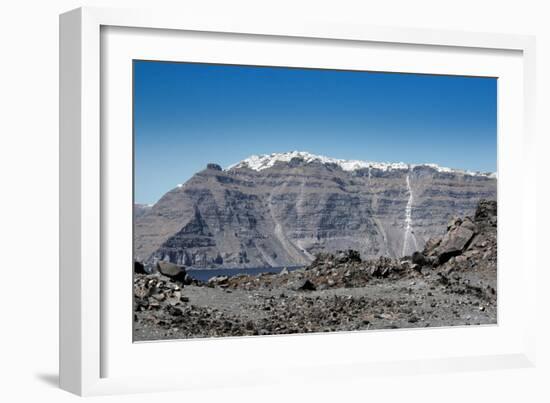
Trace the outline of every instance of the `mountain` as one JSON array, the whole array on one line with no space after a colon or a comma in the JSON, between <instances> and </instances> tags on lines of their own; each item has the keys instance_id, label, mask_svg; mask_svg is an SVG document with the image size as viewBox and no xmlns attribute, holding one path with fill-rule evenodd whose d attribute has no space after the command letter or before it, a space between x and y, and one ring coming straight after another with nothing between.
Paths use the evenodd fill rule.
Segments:
<instances>
[{"instance_id":1,"label":"mountain","mask_svg":"<svg viewBox=\"0 0 550 403\"><path fill-rule=\"evenodd\" d=\"M443 233L452 217L473 214L479 199L496 199L497 181L495 174L450 169L431 164L382 163L333 159L304 152L288 152L248 158L225 169L216 164L210 164L187 181L166 193L155 205L135 216L135 259L147 262L160 259L198 267L255 267L309 264L317 253L348 249L358 250L364 258L381 256L400 257L422 249L429 238Z\"/></svg>"}]
</instances>

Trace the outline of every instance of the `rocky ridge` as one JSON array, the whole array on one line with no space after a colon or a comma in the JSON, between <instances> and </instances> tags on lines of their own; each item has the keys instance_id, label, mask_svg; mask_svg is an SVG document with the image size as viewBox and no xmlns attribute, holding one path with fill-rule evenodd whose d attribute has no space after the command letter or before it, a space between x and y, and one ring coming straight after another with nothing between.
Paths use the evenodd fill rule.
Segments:
<instances>
[{"instance_id":1,"label":"rocky ridge","mask_svg":"<svg viewBox=\"0 0 550 403\"><path fill-rule=\"evenodd\" d=\"M208 164L207 168L167 193L153 206L135 215L135 258L150 266L160 259L192 267L255 267L309 265L319 253L350 249L356 250L365 258L384 256L399 258L421 248L430 238L444 230L450 218L473 214L478 199L496 199L496 178L494 174L470 172L439 167L433 164L378 163L361 161L344 161L302 152L286 153L252 157L224 170L218 164Z\"/></svg>"}]
</instances>

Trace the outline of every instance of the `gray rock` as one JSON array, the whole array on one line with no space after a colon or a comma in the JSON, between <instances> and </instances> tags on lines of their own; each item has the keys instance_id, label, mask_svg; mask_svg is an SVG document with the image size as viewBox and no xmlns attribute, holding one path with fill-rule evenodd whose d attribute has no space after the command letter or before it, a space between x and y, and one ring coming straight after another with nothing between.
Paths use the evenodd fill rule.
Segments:
<instances>
[{"instance_id":1,"label":"gray rock","mask_svg":"<svg viewBox=\"0 0 550 403\"><path fill-rule=\"evenodd\" d=\"M349 249L345 251L337 251L334 257L337 263L357 262L361 262L360 252L354 250Z\"/></svg>"},{"instance_id":2,"label":"gray rock","mask_svg":"<svg viewBox=\"0 0 550 403\"><path fill-rule=\"evenodd\" d=\"M316 286L308 279L301 279L303 280L299 280L294 283L292 288L298 291L314 291L316 290Z\"/></svg>"},{"instance_id":3,"label":"gray rock","mask_svg":"<svg viewBox=\"0 0 550 403\"><path fill-rule=\"evenodd\" d=\"M411 316L408 320L409 323L415 323L419 321L419 318L416 316Z\"/></svg>"},{"instance_id":4,"label":"gray rock","mask_svg":"<svg viewBox=\"0 0 550 403\"><path fill-rule=\"evenodd\" d=\"M229 278L230 277L221 275L219 276L214 276L209 279L208 278L208 283L217 285L227 283L227 282Z\"/></svg>"},{"instance_id":5,"label":"gray rock","mask_svg":"<svg viewBox=\"0 0 550 403\"><path fill-rule=\"evenodd\" d=\"M145 267L142 262L134 261L134 273L141 274L148 274L146 270L145 271Z\"/></svg>"},{"instance_id":6,"label":"gray rock","mask_svg":"<svg viewBox=\"0 0 550 403\"><path fill-rule=\"evenodd\" d=\"M413 253L412 258L412 262L415 264L422 266L427 264L426 258L421 252L417 251Z\"/></svg>"},{"instance_id":7,"label":"gray rock","mask_svg":"<svg viewBox=\"0 0 550 403\"><path fill-rule=\"evenodd\" d=\"M438 256L439 263L443 263L447 261L452 257L459 255L464 249L468 243L474 236L474 232L473 230L461 225L456 225L450 229L444 236L440 244L435 251Z\"/></svg>"},{"instance_id":8,"label":"gray rock","mask_svg":"<svg viewBox=\"0 0 550 403\"><path fill-rule=\"evenodd\" d=\"M183 280L183 284L185 285L189 285L193 284L194 279L188 274L186 274Z\"/></svg>"},{"instance_id":9,"label":"gray rock","mask_svg":"<svg viewBox=\"0 0 550 403\"><path fill-rule=\"evenodd\" d=\"M175 316L182 316L183 313L182 310L173 306L168 306L167 310L170 315Z\"/></svg>"},{"instance_id":10,"label":"gray rock","mask_svg":"<svg viewBox=\"0 0 550 403\"><path fill-rule=\"evenodd\" d=\"M185 267L172 263L164 261L159 261L156 266L157 270L162 274L166 276L182 282L185 281L186 271Z\"/></svg>"}]
</instances>

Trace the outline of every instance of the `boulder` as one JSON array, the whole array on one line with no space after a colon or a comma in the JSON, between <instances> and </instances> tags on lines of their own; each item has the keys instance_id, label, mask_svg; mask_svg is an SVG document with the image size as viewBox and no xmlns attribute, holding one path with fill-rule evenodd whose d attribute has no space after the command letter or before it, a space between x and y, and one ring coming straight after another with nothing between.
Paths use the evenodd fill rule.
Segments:
<instances>
[{"instance_id":1,"label":"boulder","mask_svg":"<svg viewBox=\"0 0 550 403\"><path fill-rule=\"evenodd\" d=\"M229 277L227 276L219 275L221 276L215 276L211 277L208 281L208 284L215 285L224 284L228 282Z\"/></svg>"},{"instance_id":2,"label":"boulder","mask_svg":"<svg viewBox=\"0 0 550 403\"><path fill-rule=\"evenodd\" d=\"M449 260L451 257L459 255L465 248L473 237L474 235L474 231L466 226L459 225L452 226L442 239L440 245L436 248L435 252L438 257L439 263L441 264Z\"/></svg>"},{"instance_id":3,"label":"boulder","mask_svg":"<svg viewBox=\"0 0 550 403\"><path fill-rule=\"evenodd\" d=\"M285 266L279 273L280 277L281 276L289 274L289 272L287 268Z\"/></svg>"},{"instance_id":4,"label":"boulder","mask_svg":"<svg viewBox=\"0 0 550 403\"><path fill-rule=\"evenodd\" d=\"M146 270L144 264L138 261L134 261L134 273L141 274L148 274Z\"/></svg>"},{"instance_id":5,"label":"boulder","mask_svg":"<svg viewBox=\"0 0 550 403\"><path fill-rule=\"evenodd\" d=\"M360 263L361 261L360 253L358 251L349 249L350 250L344 251L337 251L335 257L336 262L339 263L356 262Z\"/></svg>"},{"instance_id":6,"label":"boulder","mask_svg":"<svg viewBox=\"0 0 550 403\"><path fill-rule=\"evenodd\" d=\"M178 281L184 282L186 275L186 271L185 267L170 262L164 261L159 261L156 266L157 270L163 275L169 277Z\"/></svg>"},{"instance_id":7,"label":"boulder","mask_svg":"<svg viewBox=\"0 0 550 403\"><path fill-rule=\"evenodd\" d=\"M435 250L431 251L426 254L426 249L422 252L414 252L412 256L412 263L422 267L425 266L430 266L435 267L439 265L439 257L435 254Z\"/></svg>"},{"instance_id":8,"label":"boulder","mask_svg":"<svg viewBox=\"0 0 550 403\"><path fill-rule=\"evenodd\" d=\"M300 291L315 291L316 287L314 283L313 283L308 279L301 279L303 280L298 280L294 285L293 289Z\"/></svg>"},{"instance_id":9,"label":"boulder","mask_svg":"<svg viewBox=\"0 0 550 403\"><path fill-rule=\"evenodd\" d=\"M192 285L195 280L188 274L186 274L182 282L183 282L184 285Z\"/></svg>"},{"instance_id":10,"label":"boulder","mask_svg":"<svg viewBox=\"0 0 550 403\"><path fill-rule=\"evenodd\" d=\"M423 266L427 264L426 258L421 252L417 251L413 253L412 257L412 261L413 263L418 265Z\"/></svg>"}]
</instances>

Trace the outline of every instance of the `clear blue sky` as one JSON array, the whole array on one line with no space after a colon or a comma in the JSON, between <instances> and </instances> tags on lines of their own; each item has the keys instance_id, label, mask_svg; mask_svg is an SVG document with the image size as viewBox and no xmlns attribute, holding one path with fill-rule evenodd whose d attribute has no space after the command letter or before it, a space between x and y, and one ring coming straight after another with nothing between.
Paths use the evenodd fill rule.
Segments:
<instances>
[{"instance_id":1,"label":"clear blue sky","mask_svg":"<svg viewBox=\"0 0 550 403\"><path fill-rule=\"evenodd\" d=\"M134 61L135 200L135 202L151 204L179 183L183 183L210 161L225 167L251 155L298 150L337 158L392 162L422 163L429 162L448 167L484 171L496 171L496 101L497 79L486 78L341 71L199 64Z\"/></svg>"}]
</instances>

